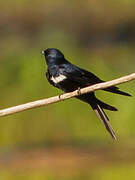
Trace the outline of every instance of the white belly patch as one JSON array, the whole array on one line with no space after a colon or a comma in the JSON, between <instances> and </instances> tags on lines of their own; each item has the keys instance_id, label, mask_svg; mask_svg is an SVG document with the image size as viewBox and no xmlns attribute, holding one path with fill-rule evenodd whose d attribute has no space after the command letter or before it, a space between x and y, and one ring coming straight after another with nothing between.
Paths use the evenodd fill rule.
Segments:
<instances>
[{"instance_id":1,"label":"white belly patch","mask_svg":"<svg viewBox=\"0 0 135 180\"><path fill-rule=\"evenodd\" d=\"M51 79L52 81L57 84L58 83L62 82L63 80L67 79L67 77L61 74L59 76L54 78L52 75Z\"/></svg>"}]
</instances>

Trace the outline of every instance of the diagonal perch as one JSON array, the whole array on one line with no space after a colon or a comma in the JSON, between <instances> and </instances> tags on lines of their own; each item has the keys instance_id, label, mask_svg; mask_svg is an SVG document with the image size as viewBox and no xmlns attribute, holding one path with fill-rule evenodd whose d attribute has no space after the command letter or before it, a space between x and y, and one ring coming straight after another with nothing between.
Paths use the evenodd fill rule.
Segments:
<instances>
[{"instance_id":1,"label":"diagonal perch","mask_svg":"<svg viewBox=\"0 0 135 180\"><path fill-rule=\"evenodd\" d=\"M51 104L65 100L79 95L78 92L78 90L72 92L63 94L64 95L56 96L40 100L34 101L35 102L30 102L28 103L15 106L1 110L0 111L0 116L4 116L20 112L30 109L36 108L41 106L45 106L46 105ZM83 88L79 90L80 94L84 94L90 92L91 92L102 89L113 86L127 82L135 79L135 73L132 73L132 74L125 76L122 77L117 79L106 82L100 83L87 87Z\"/></svg>"}]
</instances>

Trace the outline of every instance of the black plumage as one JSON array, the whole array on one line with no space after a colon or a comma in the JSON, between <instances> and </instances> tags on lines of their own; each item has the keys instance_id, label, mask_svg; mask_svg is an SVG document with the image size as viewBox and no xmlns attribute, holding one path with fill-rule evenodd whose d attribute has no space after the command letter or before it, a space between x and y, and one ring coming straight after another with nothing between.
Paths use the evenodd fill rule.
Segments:
<instances>
[{"instance_id":1,"label":"black plumage","mask_svg":"<svg viewBox=\"0 0 135 180\"><path fill-rule=\"evenodd\" d=\"M46 74L46 76L50 84L60 89L65 92L69 92L98 83L105 82L99 78L92 73L85 70L74 65L65 59L64 55L57 49L51 48L41 52L44 54L48 68ZM95 112L98 117L103 123L108 131L115 140L116 140L116 135L109 122L109 120L103 109L105 109L113 111L117 111L117 109L116 108L101 101L96 98L94 92L93 92L85 94L75 97L89 104ZM113 86L102 90L118 94L127 96L131 96L131 95L125 92L119 90L119 88L115 86Z\"/></svg>"}]
</instances>

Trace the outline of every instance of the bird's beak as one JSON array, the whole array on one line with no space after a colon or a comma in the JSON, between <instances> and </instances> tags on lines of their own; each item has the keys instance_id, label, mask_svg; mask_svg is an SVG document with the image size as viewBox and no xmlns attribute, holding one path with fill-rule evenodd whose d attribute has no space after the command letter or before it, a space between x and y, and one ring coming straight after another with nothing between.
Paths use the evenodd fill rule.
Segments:
<instances>
[{"instance_id":1,"label":"bird's beak","mask_svg":"<svg viewBox=\"0 0 135 180\"><path fill-rule=\"evenodd\" d=\"M44 55L44 51L42 49L41 53Z\"/></svg>"}]
</instances>

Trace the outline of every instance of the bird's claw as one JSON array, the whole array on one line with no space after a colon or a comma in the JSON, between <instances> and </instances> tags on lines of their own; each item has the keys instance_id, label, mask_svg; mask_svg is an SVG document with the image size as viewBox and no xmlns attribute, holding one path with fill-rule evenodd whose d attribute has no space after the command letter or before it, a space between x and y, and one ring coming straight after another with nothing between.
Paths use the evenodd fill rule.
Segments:
<instances>
[{"instance_id":1,"label":"bird's claw","mask_svg":"<svg viewBox=\"0 0 135 180\"><path fill-rule=\"evenodd\" d=\"M64 94L59 94L59 100L61 100L61 96Z\"/></svg>"},{"instance_id":2,"label":"bird's claw","mask_svg":"<svg viewBox=\"0 0 135 180\"><path fill-rule=\"evenodd\" d=\"M77 94L80 95L81 95L81 90L80 92L81 88L79 87L77 91Z\"/></svg>"}]
</instances>

